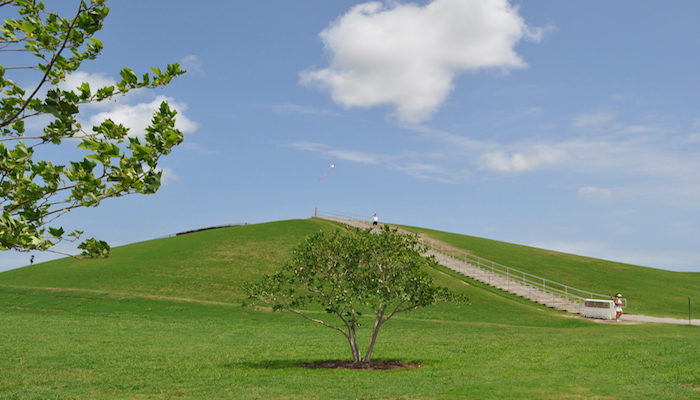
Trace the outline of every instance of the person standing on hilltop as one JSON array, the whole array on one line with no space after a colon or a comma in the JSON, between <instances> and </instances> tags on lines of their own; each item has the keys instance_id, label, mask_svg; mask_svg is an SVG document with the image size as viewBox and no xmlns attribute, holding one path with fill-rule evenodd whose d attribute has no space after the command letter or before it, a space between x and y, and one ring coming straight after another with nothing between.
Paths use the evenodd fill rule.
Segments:
<instances>
[{"instance_id":1,"label":"person standing on hilltop","mask_svg":"<svg viewBox=\"0 0 700 400\"><path fill-rule=\"evenodd\" d=\"M373 218L373 226L377 226L378 224L378 217L376 213L374 213Z\"/></svg>"},{"instance_id":2,"label":"person standing on hilltop","mask_svg":"<svg viewBox=\"0 0 700 400\"><path fill-rule=\"evenodd\" d=\"M616 314L616 322L620 322L620 318L623 313L622 307L623 303L621 299L622 295L619 293L615 296L614 301L614 307Z\"/></svg>"}]
</instances>

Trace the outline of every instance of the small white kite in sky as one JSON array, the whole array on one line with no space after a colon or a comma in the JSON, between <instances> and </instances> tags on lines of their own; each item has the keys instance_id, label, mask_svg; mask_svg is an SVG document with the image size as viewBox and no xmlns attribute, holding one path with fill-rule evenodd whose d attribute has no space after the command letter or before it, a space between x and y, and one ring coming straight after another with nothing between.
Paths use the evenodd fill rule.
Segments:
<instances>
[{"instance_id":1,"label":"small white kite in sky","mask_svg":"<svg viewBox=\"0 0 700 400\"><path fill-rule=\"evenodd\" d=\"M334 170L335 166L335 164L330 164L329 170L322 176L317 180L321 181L327 177L328 177L330 173Z\"/></svg>"}]
</instances>

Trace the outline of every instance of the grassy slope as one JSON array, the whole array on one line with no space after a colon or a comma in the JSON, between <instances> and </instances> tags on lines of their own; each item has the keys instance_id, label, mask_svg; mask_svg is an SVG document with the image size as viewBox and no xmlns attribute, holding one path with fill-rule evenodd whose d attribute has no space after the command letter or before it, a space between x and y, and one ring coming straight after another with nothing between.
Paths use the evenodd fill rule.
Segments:
<instances>
[{"instance_id":1,"label":"grassy slope","mask_svg":"<svg viewBox=\"0 0 700 400\"><path fill-rule=\"evenodd\" d=\"M349 358L345 342L338 334L288 314L257 312L237 305L243 299L238 284L275 268L302 237L319 229L336 229L333 225L317 220L301 220L222 229L116 248L111 260L58 261L0 274L0 399L207 398L474 398L667 399L694 398L700 389L700 345L697 327L656 325L605 325L574 319L470 281L458 279L449 271L430 271L438 282L468 294L471 305L438 305L396 317L383 328L374 357L419 362L424 366L418 370L392 371L322 371L299 368L301 362ZM198 302L146 297L154 295L194 299Z\"/></svg>"},{"instance_id":2,"label":"grassy slope","mask_svg":"<svg viewBox=\"0 0 700 400\"><path fill-rule=\"evenodd\" d=\"M288 221L215 229L168 238L137 243L112 249L112 257L105 259L77 259L67 258L0 273L0 285L9 285L60 288L78 288L132 295L176 297L225 302L240 302L242 298L240 283L254 279L283 261L294 246L310 234L323 229L336 229L337 225L323 220L308 220L304 221Z\"/></svg>"},{"instance_id":3,"label":"grassy slope","mask_svg":"<svg viewBox=\"0 0 700 400\"><path fill-rule=\"evenodd\" d=\"M461 249L502 264L574 287L599 293L623 293L630 303L626 312L662 316L671 316L679 318L688 318L688 296L697 304L700 300L700 273L681 273L637 266L546 250L480 238L412 227L403 227L410 231L423 233Z\"/></svg>"}]
</instances>

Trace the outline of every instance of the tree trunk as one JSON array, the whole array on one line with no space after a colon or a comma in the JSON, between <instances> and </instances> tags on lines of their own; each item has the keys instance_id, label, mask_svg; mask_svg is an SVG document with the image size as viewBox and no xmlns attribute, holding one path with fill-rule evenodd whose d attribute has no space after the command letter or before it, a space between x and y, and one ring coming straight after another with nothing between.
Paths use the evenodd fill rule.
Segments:
<instances>
[{"instance_id":1,"label":"tree trunk","mask_svg":"<svg viewBox=\"0 0 700 400\"><path fill-rule=\"evenodd\" d=\"M351 348L353 356L353 362L360 362L361 358L359 346L357 339L356 328L357 327L353 326L351 328Z\"/></svg>"},{"instance_id":2,"label":"tree trunk","mask_svg":"<svg viewBox=\"0 0 700 400\"><path fill-rule=\"evenodd\" d=\"M353 362L358 362L360 361L359 352L357 345L353 338L352 334L349 334L347 338L350 346L351 352L353 358Z\"/></svg>"},{"instance_id":3,"label":"tree trunk","mask_svg":"<svg viewBox=\"0 0 700 400\"><path fill-rule=\"evenodd\" d=\"M363 362L370 362L371 356L376 339L378 335L378 332L383 322L382 322L384 314L386 307L387 306L383 305L377 314L370 342L367 351L363 360Z\"/></svg>"}]
</instances>

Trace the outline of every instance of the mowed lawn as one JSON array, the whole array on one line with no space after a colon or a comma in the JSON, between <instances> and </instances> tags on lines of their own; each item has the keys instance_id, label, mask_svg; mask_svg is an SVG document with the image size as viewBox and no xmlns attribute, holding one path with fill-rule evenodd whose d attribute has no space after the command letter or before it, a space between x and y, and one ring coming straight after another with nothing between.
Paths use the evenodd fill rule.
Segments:
<instances>
[{"instance_id":1,"label":"mowed lawn","mask_svg":"<svg viewBox=\"0 0 700 400\"><path fill-rule=\"evenodd\" d=\"M402 227L416 233L421 233L478 256L545 278L580 289L613 296L619 292L629 301L625 312L679 318L688 318L688 298L691 298L691 314L695 308L693 319L700 317L700 272L675 272L615 262L508 243L481 238L412 227Z\"/></svg>"},{"instance_id":2,"label":"mowed lawn","mask_svg":"<svg viewBox=\"0 0 700 400\"><path fill-rule=\"evenodd\" d=\"M350 358L343 336L289 314L265 312L242 307L241 283L273 270L306 234L336 226L317 220L302 220L215 230L117 248L110 260L65 260L0 274L0 399L220 399L237 398L345 399L349 398L610 399L692 399L700 396L700 330L690 326L605 324L570 317L459 277L445 270L429 271L439 283L468 294L471 304L440 304L392 319L382 330L373 358L419 363L422 368L392 371L313 370L301 367L302 363ZM215 253L227 261L200 264L204 272L190 266Z\"/></svg>"},{"instance_id":3,"label":"mowed lawn","mask_svg":"<svg viewBox=\"0 0 700 400\"><path fill-rule=\"evenodd\" d=\"M112 255L105 259L80 259L66 258L0 273L0 285L16 285L26 287L76 288L158 298L186 298L226 302L240 302L243 296L240 283L261 277L263 273L271 271L282 263L291 253L293 247L309 235L322 230L336 230L340 225L322 220L286 221L215 229L123 246L112 249Z\"/></svg>"}]
</instances>

